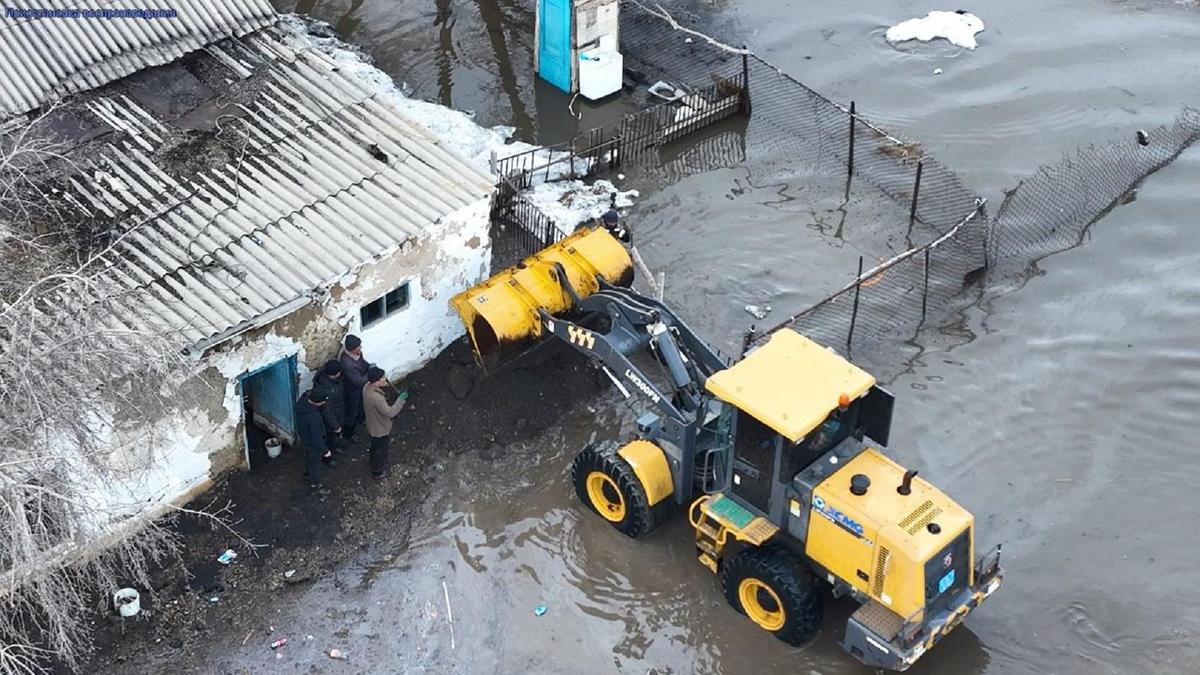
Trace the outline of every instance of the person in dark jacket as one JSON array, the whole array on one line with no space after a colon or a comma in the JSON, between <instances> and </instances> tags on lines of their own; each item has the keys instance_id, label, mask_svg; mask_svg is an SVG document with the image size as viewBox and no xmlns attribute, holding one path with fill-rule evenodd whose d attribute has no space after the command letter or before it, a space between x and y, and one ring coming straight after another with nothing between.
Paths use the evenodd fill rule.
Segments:
<instances>
[{"instance_id":1,"label":"person in dark jacket","mask_svg":"<svg viewBox=\"0 0 1200 675\"><path fill-rule=\"evenodd\" d=\"M328 396L327 403L320 408L325 426L327 443L330 450L340 454L345 452L343 448L344 442L343 431L346 415L346 400L343 382L343 369L341 363L336 360L330 360L324 366L314 384L314 388L322 389Z\"/></svg>"},{"instance_id":2,"label":"person in dark jacket","mask_svg":"<svg viewBox=\"0 0 1200 675\"><path fill-rule=\"evenodd\" d=\"M321 489L321 463L333 466L333 459L326 443L326 432L320 409L327 404L329 394L319 389L312 389L303 394L297 404L296 410L299 441L305 452L305 461L306 473L311 489Z\"/></svg>"},{"instance_id":3,"label":"person in dark jacket","mask_svg":"<svg viewBox=\"0 0 1200 675\"><path fill-rule=\"evenodd\" d=\"M367 373L372 366L363 355L361 338L351 334L346 336L343 349L339 353L339 361L343 368L343 378L346 411L343 428L343 436L357 441L361 439L357 432L358 425L365 420L363 406L362 389L367 383Z\"/></svg>"}]
</instances>

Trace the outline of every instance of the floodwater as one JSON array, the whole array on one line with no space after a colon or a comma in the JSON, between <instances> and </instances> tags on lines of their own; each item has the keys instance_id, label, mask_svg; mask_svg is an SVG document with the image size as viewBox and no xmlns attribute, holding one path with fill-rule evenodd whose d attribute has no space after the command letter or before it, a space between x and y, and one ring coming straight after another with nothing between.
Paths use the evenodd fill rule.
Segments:
<instances>
[{"instance_id":1,"label":"floodwater","mask_svg":"<svg viewBox=\"0 0 1200 675\"><path fill-rule=\"evenodd\" d=\"M917 364L889 384L899 398L891 452L953 495L976 515L978 548L1003 542L1006 587L910 672L955 674L1091 674L1194 673L1200 660L1200 536L1195 441L1200 399L1200 229L1195 227L1200 150L1192 150L1142 185L1137 197L1093 226L1084 245L1041 262L1041 274L967 312L973 339L952 348L930 346ZM775 673L842 675L868 673L835 644L850 606L830 601L823 635L804 648L789 648L757 630L726 605L716 581L693 557L690 533L680 519L636 543L614 532L579 506L568 484L569 461L595 428L603 438L629 432L629 416L617 400L606 398L568 413L566 424L493 460L451 458L414 519L413 538L390 553L385 539L370 566L350 566L310 587L303 602L274 608L294 632L323 636L320 645L299 645L287 656L323 670L336 665L318 653L332 635L352 656L346 672ZM1078 147L1169 122L1200 90L1200 10L1191 1L1017 0L976 8L988 26L975 52L939 45L892 48L881 38L885 27L918 11L909 1L863 0L849 13L841 1L745 0L700 4L730 42L744 42L809 85L837 100L855 99L866 115L920 143L995 205L1020 178ZM648 192L630 216L648 263L667 272L668 298L697 329L727 347L750 322L741 305L770 303L780 316L842 285L850 272L847 256L824 266L794 264L796 250L839 246L820 225L825 213L779 207L779 189L741 169L709 170ZM523 137L557 142L577 128L604 123L609 112L585 107L582 121L566 117L568 99L531 78L532 14L526 2L280 0L279 9L306 11L329 21L421 96L477 111L482 124L514 124ZM215 646L214 662L251 669L268 668L273 658L235 643Z\"/></svg>"}]
</instances>

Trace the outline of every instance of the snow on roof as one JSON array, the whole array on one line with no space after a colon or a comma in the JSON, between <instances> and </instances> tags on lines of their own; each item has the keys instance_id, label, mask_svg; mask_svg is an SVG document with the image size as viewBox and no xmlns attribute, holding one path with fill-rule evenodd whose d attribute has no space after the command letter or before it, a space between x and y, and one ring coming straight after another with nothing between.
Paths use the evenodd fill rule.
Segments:
<instances>
[{"instance_id":1,"label":"snow on roof","mask_svg":"<svg viewBox=\"0 0 1200 675\"><path fill-rule=\"evenodd\" d=\"M227 37L244 35L275 22L276 14L269 0L113 0L101 3L69 0L56 2L22 3L24 7L40 7L68 13L76 11L162 10L178 12L175 18L29 17L7 7L0 15L0 90L0 119L27 112L63 95L95 88L150 66L165 64L204 46Z\"/></svg>"},{"instance_id":2,"label":"snow on roof","mask_svg":"<svg viewBox=\"0 0 1200 675\"><path fill-rule=\"evenodd\" d=\"M979 17L964 11L945 11L935 10L928 13L925 17L909 19L889 28L886 32L885 39L892 44L913 40L926 42L942 37L957 46L974 50L977 46L975 35L985 29L984 22Z\"/></svg>"},{"instance_id":3,"label":"snow on roof","mask_svg":"<svg viewBox=\"0 0 1200 675\"><path fill-rule=\"evenodd\" d=\"M262 58L253 75L261 84L252 100L228 107L242 110L243 125L231 119L217 119L224 125L248 130L245 156L218 168L205 170L181 184L148 156L154 153L138 143L154 140L148 134L163 126L126 97L93 101L112 118L143 126L106 147L101 169L73 181L73 198L94 216L118 222L127 229L99 263L107 268L94 286L113 315L112 327L142 329L179 336L179 342L197 352L294 311L351 271L421 234L447 215L489 196L493 188L490 177L442 145L432 134L378 100L376 91L342 74L330 57L299 43L279 28L271 28L239 41Z\"/></svg>"}]
</instances>

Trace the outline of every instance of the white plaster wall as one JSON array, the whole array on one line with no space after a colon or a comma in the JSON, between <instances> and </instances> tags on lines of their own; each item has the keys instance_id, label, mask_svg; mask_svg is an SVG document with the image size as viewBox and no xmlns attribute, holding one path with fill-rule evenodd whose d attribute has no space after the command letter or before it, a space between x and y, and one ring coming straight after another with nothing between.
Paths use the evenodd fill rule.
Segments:
<instances>
[{"instance_id":1,"label":"white plaster wall","mask_svg":"<svg viewBox=\"0 0 1200 675\"><path fill-rule=\"evenodd\" d=\"M239 376L296 355L300 392L310 387L315 372L305 365L311 355L315 364L335 355L316 352L314 333L322 334L321 351L347 331L361 335L367 357L397 379L422 367L466 331L449 303L451 297L490 276L489 200L485 198L446 217L422 237L349 274L340 282L345 288L305 326L305 333L299 337L278 334L279 323L267 333L234 338L194 364L193 376L214 368L225 381L197 392L196 404L148 428L123 427L108 414L101 414L99 423L112 427L110 463L115 473L112 480L95 482L94 507L104 515L137 513L150 504L174 501L199 489L212 477L216 453L243 446ZM405 280L410 282L410 303L408 308L362 330L358 324L361 306L387 293Z\"/></svg>"},{"instance_id":2,"label":"white plaster wall","mask_svg":"<svg viewBox=\"0 0 1200 675\"><path fill-rule=\"evenodd\" d=\"M490 274L489 199L483 199L444 218L437 228L427 233L411 246L393 254L393 260L381 262L368 272L360 273L356 282L338 304L349 332L361 336L366 358L385 370L390 378L398 378L419 369L466 332L460 319L448 303L453 296L487 278ZM360 307L397 287L405 281L410 282L409 307L365 328L361 328Z\"/></svg>"},{"instance_id":3,"label":"white plaster wall","mask_svg":"<svg viewBox=\"0 0 1200 675\"><path fill-rule=\"evenodd\" d=\"M238 379L244 373L256 370L293 355L303 364L305 346L291 338L269 333L256 339L234 339L222 352L195 363L192 374L198 375L213 367L226 381L211 387L198 384L202 379L180 377L176 383L184 381L197 388L194 407L178 411L148 428L113 423L111 414L106 415L106 423L113 427L109 463L112 473L108 480L95 480L96 489L92 491L93 506L98 512L112 516L139 512L149 504L172 502L199 489L212 477L215 454L242 444L241 424L242 416Z\"/></svg>"}]
</instances>

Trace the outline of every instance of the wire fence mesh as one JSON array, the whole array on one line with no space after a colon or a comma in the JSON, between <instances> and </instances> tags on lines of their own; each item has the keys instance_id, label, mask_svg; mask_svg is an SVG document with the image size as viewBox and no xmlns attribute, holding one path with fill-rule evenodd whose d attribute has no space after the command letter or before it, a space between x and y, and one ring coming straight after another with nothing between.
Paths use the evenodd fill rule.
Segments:
<instances>
[{"instance_id":1,"label":"wire fence mesh","mask_svg":"<svg viewBox=\"0 0 1200 675\"><path fill-rule=\"evenodd\" d=\"M1056 165L1043 168L1008 193L994 221L989 220L983 203L957 176L916 144L897 137L857 114L855 102L844 105L828 99L756 55L704 36L704 21L697 15L672 9L667 16L658 4L652 9L637 0L626 0L622 6L621 44L627 60L645 81L662 79L696 85L735 75L742 59L751 113L744 153L783 156L814 168L814 173L845 174L847 202L862 180L907 208L908 219L879 219L888 238L902 241L904 252L874 266L861 262L854 282L749 341L751 345L786 325L868 362L895 366L894 350L910 347L925 328L944 326L970 294L963 292L1022 275L1041 258L1078 245L1090 226L1126 197L1147 176L1170 163L1200 137L1200 113L1189 108L1172 124L1107 145L1087 147Z\"/></svg>"},{"instance_id":2,"label":"wire fence mesh","mask_svg":"<svg viewBox=\"0 0 1200 675\"><path fill-rule=\"evenodd\" d=\"M1089 227L1123 201L1133 197L1131 193L1146 177L1171 163L1181 153L1200 138L1200 111L1188 107L1173 123L1105 145L1085 147L1057 164L1043 167L1008 192L998 212L989 243L993 279L1021 277L1043 257L1081 244Z\"/></svg>"},{"instance_id":3,"label":"wire fence mesh","mask_svg":"<svg viewBox=\"0 0 1200 675\"><path fill-rule=\"evenodd\" d=\"M883 241L903 252L880 263L863 261L852 283L779 325L752 338L753 343L784 327L792 327L827 345L850 352L870 352L881 341L911 340L926 323L944 318L954 296L986 266L987 218L982 203L954 174L916 144L899 139L857 113L854 102L844 105L826 98L755 54L703 37L703 21L695 15L673 10L668 19L637 1L622 5L621 48L638 77L650 82L661 79L690 86L701 86L744 74L750 120L744 141L750 155L807 167L806 179L844 181L844 199L848 202L873 189L900 207L896 212L882 211L878 223L863 223L856 231L865 240L871 227L878 230L870 243L858 242L865 250L886 251Z\"/></svg>"},{"instance_id":4,"label":"wire fence mesh","mask_svg":"<svg viewBox=\"0 0 1200 675\"><path fill-rule=\"evenodd\" d=\"M956 175L916 144L886 131L858 113L854 101L845 105L828 99L751 52L705 37L699 16L673 10L669 17L634 0L622 3L620 40L629 73L644 85L664 80L687 97L627 116L610 138L597 129L540 157L537 151L499 161L500 182L493 204L494 264L507 267L566 234L519 194L537 180L557 175L579 177L608 169L639 170L641 179L677 180L692 173L753 162L790 165L782 174L817 184L826 192L835 184L846 204L878 194L893 204L892 209L854 211L881 214L856 229L856 235L876 238L867 248L891 252L890 257L862 258L852 282L773 328L748 337L748 347L783 327L791 327L872 367L896 366L895 351L911 349L924 329L944 326L972 288L1022 274L1041 257L1078 245L1090 225L1103 216L1148 175L1166 165L1200 137L1200 113L1189 109L1174 122L1139 138L1082 150L1059 164L1043 168L1009 192L994 221L990 222L984 204ZM748 120L735 126L717 124L735 115Z\"/></svg>"}]
</instances>

